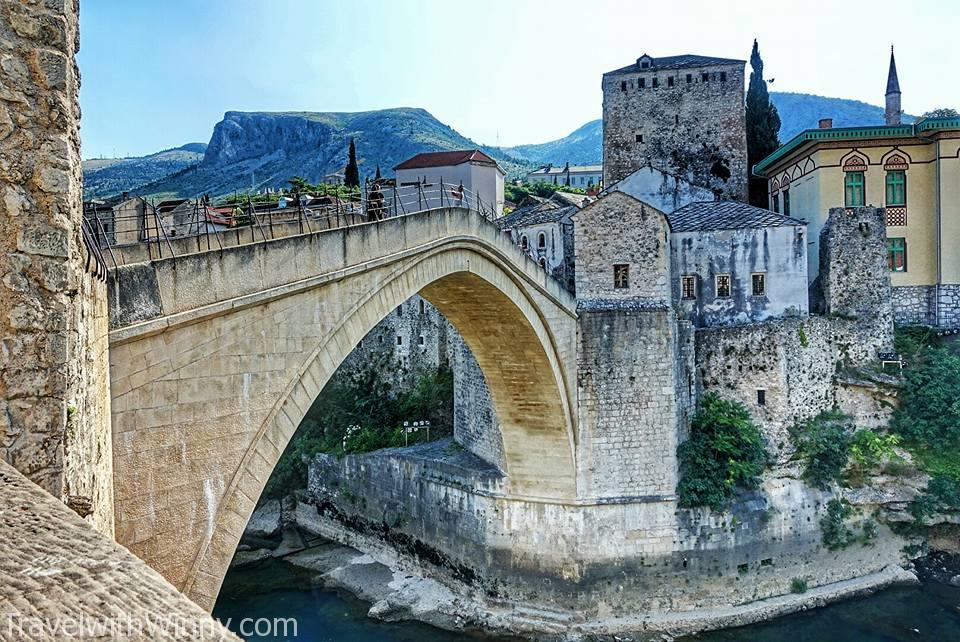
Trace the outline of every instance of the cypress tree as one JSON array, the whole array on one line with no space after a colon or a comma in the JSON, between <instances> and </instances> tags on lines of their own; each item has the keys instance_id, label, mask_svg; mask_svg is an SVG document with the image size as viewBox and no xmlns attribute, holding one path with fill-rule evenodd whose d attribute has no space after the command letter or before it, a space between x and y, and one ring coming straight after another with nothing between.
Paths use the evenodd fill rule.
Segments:
<instances>
[{"instance_id":1,"label":"cypress tree","mask_svg":"<svg viewBox=\"0 0 960 642\"><path fill-rule=\"evenodd\" d=\"M378 163L376 166L375 176L375 180L379 180L383 177L381 177L381 173Z\"/></svg>"},{"instance_id":2,"label":"cypress tree","mask_svg":"<svg viewBox=\"0 0 960 642\"><path fill-rule=\"evenodd\" d=\"M351 138L349 146L348 163L345 168L345 175L344 182L345 186L353 188L359 187L360 183L359 172L356 155L355 143L353 138Z\"/></svg>"},{"instance_id":3,"label":"cypress tree","mask_svg":"<svg viewBox=\"0 0 960 642\"><path fill-rule=\"evenodd\" d=\"M758 43L754 40L750 61L752 68L746 100L746 121L747 159L750 170L749 189L749 202L754 206L766 208L768 204L766 179L752 176L753 166L778 148L780 144L778 136L781 122L776 108L770 101L766 82L763 77L763 62L759 54Z\"/></svg>"}]
</instances>

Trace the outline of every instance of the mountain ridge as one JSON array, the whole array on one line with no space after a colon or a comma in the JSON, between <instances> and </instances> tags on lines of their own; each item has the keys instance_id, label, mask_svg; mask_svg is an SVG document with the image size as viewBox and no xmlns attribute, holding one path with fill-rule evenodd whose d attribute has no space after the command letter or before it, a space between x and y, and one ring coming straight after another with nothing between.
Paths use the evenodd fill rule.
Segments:
<instances>
[{"instance_id":1,"label":"mountain ridge","mask_svg":"<svg viewBox=\"0 0 960 642\"><path fill-rule=\"evenodd\" d=\"M393 166L416 153L478 147L496 159L510 177L520 177L531 169L546 164L600 164L602 160L602 121L598 119L585 123L560 139L543 143L501 147L477 144L421 107L402 107L359 112L243 111L229 110L214 127L209 143L191 143L142 157L122 159L92 159L84 162L85 198L110 196L123 191L136 191L142 195L191 197L206 193L217 196L240 190L286 187L288 179L296 175L317 183L324 175L342 170L347 161L347 150L351 137L356 141L361 177L372 177L379 166L382 175L391 176ZM786 92L771 92L771 98L781 114L781 142L785 142L804 129L815 128L820 117L832 117L835 127L882 124L884 108L853 100ZM913 117L904 116L905 122L912 122Z\"/></svg>"}]
</instances>

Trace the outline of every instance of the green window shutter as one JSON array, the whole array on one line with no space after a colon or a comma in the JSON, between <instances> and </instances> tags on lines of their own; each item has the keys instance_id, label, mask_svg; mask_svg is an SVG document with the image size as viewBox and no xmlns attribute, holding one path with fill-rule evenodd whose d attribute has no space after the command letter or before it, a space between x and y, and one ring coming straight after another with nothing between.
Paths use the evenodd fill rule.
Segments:
<instances>
[{"instance_id":1,"label":"green window shutter","mask_svg":"<svg viewBox=\"0 0 960 642\"><path fill-rule=\"evenodd\" d=\"M892 170L887 172L886 177L886 205L891 206L906 206L906 179L904 170Z\"/></svg>"},{"instance_id":2,"label":"green window shutter","mask_svg":"<svg viewBox=\"0 0 960 642\"><path fill-rule=\"evenodd\" d=\"M858 207L863 206L865 201L864 184L864 172L847 172L845 178L845 207Z\"/></svg>"},{"instance_id":3,"label":"green window shutter","mask_svg":"<svg viewBox=\"0 0 960 642\"><path fill-rule=\"evenodd\" d=\"M905 238L888 238L887 242L888 246L888 266L891 271L898 272L907 272L907 255L906 242Z\"/></svg>"}]
</instances>

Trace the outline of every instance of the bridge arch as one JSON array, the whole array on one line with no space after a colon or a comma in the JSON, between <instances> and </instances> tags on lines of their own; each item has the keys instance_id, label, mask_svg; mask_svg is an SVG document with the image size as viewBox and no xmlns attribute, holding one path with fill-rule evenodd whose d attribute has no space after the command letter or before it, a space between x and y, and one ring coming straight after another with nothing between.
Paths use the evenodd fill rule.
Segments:
<instances>
[{"instance_id":1,"label":"bridge arch","mask_svg":"<svg viewBox=\"0 0 960 642\"><path fill-rule=\"evenodd\" d=\"M417 292L439 309L461 333L485 375L502 432L506 474L504 489L509 495L567 500L576 497L575 414L570 362L575 356L575 313L536 266L488 224L467 233L446 226L441 238L383 256L375 247L368 249L375 259L362 266L333 270L330 279L284 285L282 294L263 292L263 300L231 305L226 313L205 319L204 306L145 322L159 327L144 333L144 340L176 346L183 343L178 334L209 337L197 324L214 323L233 328L246 327L280 337L301 335L303 350L269 391L250 390L249 398L272 399L261 411L214 417L194 425L218 434L224 423L251 417L251 426L239 442L243 447L215 462L216 476L200 469L188 492L194 494L193 510L186 510L180 526L195 553L178 568L160 569L194 601L211 608L239 539L274 466L318 394L348 354L377 323ZM182 261L169 279L202 278L209 272L201 265L184 265ZM134 530L124 526L124 492L118 500L118 534ZM138 449L122 433L119 458ZM123 359L123 348L137 340L125 337L110 356ZM148 561L155 544L139 551L136 542L130 547ZM160 475L138 480L156 487ZM242 349L224 346L233 359ZM248 256L237 268L258 262ZM283 264L282 257L272 257L270 265ZM194 436L185 435L187 452Z\"/></svg>"}]
</instances>

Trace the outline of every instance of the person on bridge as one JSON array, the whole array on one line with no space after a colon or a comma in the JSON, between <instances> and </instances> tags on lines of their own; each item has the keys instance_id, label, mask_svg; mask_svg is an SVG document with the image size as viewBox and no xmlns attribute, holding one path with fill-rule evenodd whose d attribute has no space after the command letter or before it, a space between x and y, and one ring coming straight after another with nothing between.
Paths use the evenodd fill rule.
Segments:
<instances>
[{"instance_id":1,"label":"person on bridge","mask_svg":"<svg viewBox=\"0 0 960 642\"><path fill-rule=\"evenodd\" d=\"M368 215L372 220L379 221L383 219L384 215L384 204L385 200L384 195L380 189L379 181L375 181L373 187L368 196Z\"/></svg>"},{"instance_id":2,"label":"person on bridge","mask_svg":"<svg viewBox=\"0 0 960 642\"><path fill-rule=\"evenodd\" d=\"M464 188L461 182L459 186L452 188L451 192L455 206L458 207L462 207L464 198Z\"/></svg>"}]
</instances>

